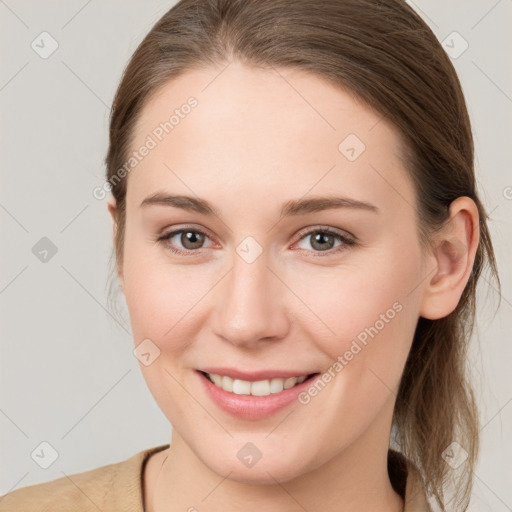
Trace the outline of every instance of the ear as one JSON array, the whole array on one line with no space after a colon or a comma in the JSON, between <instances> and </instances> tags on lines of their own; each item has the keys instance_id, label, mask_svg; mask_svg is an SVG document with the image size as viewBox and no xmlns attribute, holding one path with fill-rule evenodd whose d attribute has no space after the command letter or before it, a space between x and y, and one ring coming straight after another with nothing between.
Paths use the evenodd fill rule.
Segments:
<instances>
[{"instance_id":1,"label":"ear","mask_svg":"<svg viewBox=\"0 0 512 512\"><path fill-rule=\"evenodd\" d=\"M115 241L117 233L118 225L118 214L117 205L115 199L111 195L107 200L107 207L109 212L112 217L113 221L112 240L115 247ZM122 288L123 284L123 279L122 268L119 268L116 261L117 272Z\"/></svg>"},{"instance_id":2,"label":"ear","mask_svg":"<svg viewBox=\"0 0 512 512\"><path fill-rule=\"evenodd\" d=\"M479 241L479 216L477 207L473 200L468 197L459 197L451 203L449 210L449 218L441 230L434 235L433 253L428 257L427 268L434 269L426 283L420 309L420 315L425 318L434 320L445 317L455 310L471 274Z\"/></svg>"}]
</instances>

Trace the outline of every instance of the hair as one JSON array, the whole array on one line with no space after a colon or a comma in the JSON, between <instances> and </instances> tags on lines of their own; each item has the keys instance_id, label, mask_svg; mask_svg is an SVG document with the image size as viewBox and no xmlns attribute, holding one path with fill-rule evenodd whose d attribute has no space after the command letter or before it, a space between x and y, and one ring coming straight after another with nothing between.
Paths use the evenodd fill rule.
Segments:
<instances>
[{"instance_id":1,"label":"hair","mask_svg":"<svg viewBox=\"0 0 512 512\"><path fill-rule=\"evenodd\" d=\"M309 72L353 94L357 100L378 112L396 127L404 143L405 160L416 191L417 222L420 240L425 247L431 246L433 234L447 222L449 205L460 196L470 197L478 207L480 240L471 274L457 307L450 315L437 320L419 319L396 399L393 421L393 432L400 451L418 467L427 493L444 510L448 503L447 482L454 474L442 457L443 451L456 440L468 454L465 464L457 470L457 482L450 502L458 504L457 510L465 510L469 503L479 444L479 423L474 394L469 382L467 351L474 325L477 282L486 262L499 285L496 263L484 208L477 194L474 171L474 148L470 122L461 86L452 63L428 25L402 0L186 0L181 0L161 17L139 45L126 67L114 98L110 119L110 142L105 162L108 183L117 178L112 194L117 204L115 256L118 269L123 263L127 178L119 179L117 173L129 158L136 125L147 102L165 84L194 68L228 65L233 60L262 69L293 68Z\"/></svg>"}]
</instances>

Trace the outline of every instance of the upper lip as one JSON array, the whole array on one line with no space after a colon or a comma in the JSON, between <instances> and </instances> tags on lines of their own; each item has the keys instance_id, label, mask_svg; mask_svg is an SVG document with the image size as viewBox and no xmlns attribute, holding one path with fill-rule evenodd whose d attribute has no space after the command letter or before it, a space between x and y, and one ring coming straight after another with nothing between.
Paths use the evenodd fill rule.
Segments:
<instances>
[{"instance_id":1,"label":"upper lip","mask_svg":"<svg viewBox=\"0 0 512 512\"><path fill-rule=\"evenodd\" d=\"M294 377L307 376L318 372L312 372L297 370L298 371L280 370L273 370L243 371L234 368L218 367L211 367L207 368L202 368L197 370L207 373L231 377L233 379L237 379L252 382L263 380L269 380L275 378L285 378L283 379Z\"/></svg>"}]
</instances>

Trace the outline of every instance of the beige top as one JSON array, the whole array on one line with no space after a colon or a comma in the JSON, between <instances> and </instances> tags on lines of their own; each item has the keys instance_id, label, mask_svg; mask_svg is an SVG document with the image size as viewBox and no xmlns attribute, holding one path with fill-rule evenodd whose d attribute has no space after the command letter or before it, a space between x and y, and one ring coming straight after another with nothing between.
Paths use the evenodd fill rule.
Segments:
<instances>
[{"instance_id":1,"label":"beige top","mask_svg":"<svg viewBox=\"0 0 512 512\"><path fill-rule=\"evenodd\" d=\"M25 487L0 496L0 512L96 512L100 510L106 512L144 512L143 503L143 479L144 465L152 454L169 448L169 444L148 449L137 453L125 461L104 466L84 472L77 473L48 482ZM401 454L390 450L388 472L396 491L404 497L405 503L404 512L431 512L420 484L416 469L407 462Z\"/></svg>"}]
</instances>

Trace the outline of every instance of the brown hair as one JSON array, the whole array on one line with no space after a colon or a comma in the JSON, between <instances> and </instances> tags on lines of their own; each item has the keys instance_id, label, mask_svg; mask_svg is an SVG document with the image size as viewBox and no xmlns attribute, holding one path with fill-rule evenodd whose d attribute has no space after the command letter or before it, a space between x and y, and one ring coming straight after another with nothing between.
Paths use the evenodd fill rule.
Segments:
<instances>
[{"instance_id":1,"label":"brown hair","mask_svg":"<svg viewBox=\"0 0 512 512\"><path fill-rule=\"evenodd\" d=\"M478 418L473 393L466 374L466 353L474 323L476 284L486 262L499 285L495 259L484 210L476 191L473 158L474 149L469 117L460 84L452 63L426 23L402 0L182 0L167 12L154 26L136 50L125 70L113 103L110 122L110 144L106 158L107 179L110 183L127 160L133 140L135 126L145 104L160 87L190 69L205 66L223 66L235 59L251 66L301 69L313 73L354 94L357 99L379 112L397 127L405 143L407 164L416 189L418 225L422 243L428 246L431 234L446 222L450 203L462 195L475 200L480 216L480 241L471 275L456 310L445 318L434 321L420 318L398 392L394 413L393 432L400 451L419 468L427 491L444 510L447 503L446 481L451 470L442 457L443 451L455 440L468 452L467 462L457 471L458 481L452 503L459 503L457 510L465 510L469 502L473 472L478 452ZM122 267L127 177L111 188L118 210L115 254L118 268Z\"/></svg>"}]
</instances>

